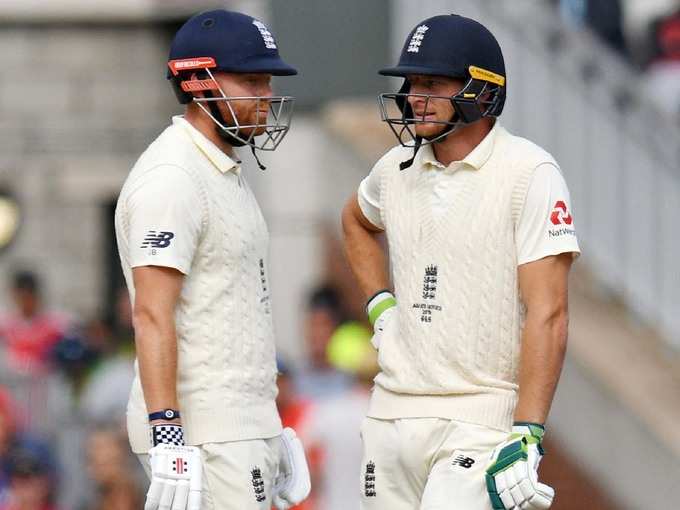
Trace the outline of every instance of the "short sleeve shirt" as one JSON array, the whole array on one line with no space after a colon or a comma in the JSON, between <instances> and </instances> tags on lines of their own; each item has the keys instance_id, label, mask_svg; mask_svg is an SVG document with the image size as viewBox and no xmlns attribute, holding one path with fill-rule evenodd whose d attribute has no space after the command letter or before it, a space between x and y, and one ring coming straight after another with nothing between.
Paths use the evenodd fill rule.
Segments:
<instances>
[{"instance_id":1,"label":"short sleeve shirt","mask_svg":"<svg viewBox=\"0 0 680 510\"><path fill-rule=\"evenodd\" d=\"M518 265L535 261L548 256L571 252L575 255L580 254L571 208L571 202L568 188L559 168L551 163L542 163L536 167L531 179L523 208L516 227L516 245ZM364 217L377 228L385 229L381 216L380 201L379 169L377 165L360 184L358 192L358 202ZM431 205L435 211L446 211L447 197L451 195L451 187L456 185L453 179L447 179L447 174L440 170L427 170L431 182L432 196Z\"/></svg>"},{"instance_id":2,"label":"short sleeve shirt","mask_svg":"<svg viewBox=\"0 0 680 510\"><path fill-rule=\"evenodd\" d=\"M151 265L172 267L187 275L199 240L202 221L201 201L196 183L184 169L170 165L160 165L142 175L133 185L127 199L129 226L128 235L130 262L132 267Z\"/></svg>"}]
</instances>

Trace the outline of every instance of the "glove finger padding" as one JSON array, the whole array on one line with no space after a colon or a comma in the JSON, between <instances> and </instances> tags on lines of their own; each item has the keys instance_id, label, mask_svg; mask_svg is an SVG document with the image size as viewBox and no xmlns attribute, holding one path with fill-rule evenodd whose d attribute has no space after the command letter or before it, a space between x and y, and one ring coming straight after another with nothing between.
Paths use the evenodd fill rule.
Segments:
<instances>
[{"instance_id":1,"label":"glove finger padding","mask_svg":"<svg viewBox=\"0 0 680 510\"><path fill-rule=\"evenodd\" d=\"M188 510L200 510L202 497L202 463L200 451L196 448L192 453L192 459L194 463L198 468L192 471L190 480L189 481L189 491L187 507Z\"/></svg>"},{"instance_id":2,"label":"glove finger padding","mask_svg":"<svg viewBox=\"0 0 680 510\"><path fill-rule=\"evenodd\" d=\"M554 490L547 485L538 482L537 469L541 457L537 444L528 444L524 438L516 438L500 445L495 450L492 459L492 463L486 473L487 488L494 510L545 510L551 507L554 497Z\"/></svg>"},{"instance_id":3,"label":"glove finger padding","mask_svg":"<svg viewBox=\"0 0 680 510\"><path fill-rule=\"evenodd\" d=\"M177 481L173 480L165 480L162 494L161 495L159 506L159 510L170 510L174 498Z\"/></svg>"},{"instance_id":4,"label":"glove finger padding","mask_svg":"<svg viewBox=\"0 0 680 510\"><path fill-rule=\"evenodd\" d=\"M144 510L201 510L202 465L200 453L197 447L166 444L159 444L149 451L151 471L151 483L146 500Z\"/></svg>"},{"instance_id":5,"label":"glove finger padding","mask_svg":"<svg viewBox=\"0 0 680 510\"><path fill-rule=\"evenodd\" d=\"M186 510L189 492L189 482L184 480L178 481L176 486L175 493L172 505L171 510Z\"/></svg>"},{"instance_id":6,"label":"glove finger padding","mask_svg":"<svg viewBox=\"0 0 680 510\"><path fill-rule=\"evenodd\" d=\"M159 508L160 500L164 485L162 481L157 479L152 479L151 483L147 492L145 505L143 510L156 510Z\"/></svg>"},{"instance_id":7,"label":"glove finger padding","mask_svg":"<svg viewBox=\"0 0 680 510\"><path fill-rule=\"evenodd\" d=\"M279 466L279 472L275 480L273 501L278 510L285 510L303 501L309 494L311 487L310 477L303 446L292 428L286 427L281 434L281 452Z\"/></svg>"}]
</instances>

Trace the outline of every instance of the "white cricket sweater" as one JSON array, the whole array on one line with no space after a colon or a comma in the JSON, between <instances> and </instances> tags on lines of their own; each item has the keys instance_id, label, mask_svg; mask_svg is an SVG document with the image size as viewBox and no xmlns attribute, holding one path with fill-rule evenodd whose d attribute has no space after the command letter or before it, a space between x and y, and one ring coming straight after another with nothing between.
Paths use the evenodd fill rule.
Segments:
<instances>
[{"instance_id":1,"label":"white cricket sweater","mask_svg":"<svg viewBox=\"0 0 680 510\"><path fill-rule=\"evenodd\" d=\"M377 378L368 416L387 419L410 417L438 417L461 420L501 429L510 429L515 405L523 312L518 285L515 230L533 171L540 163L555 162L549 154L527 140L513 136L497 124L488 136L466 159L454 178L460 180L446 212L435 215L429 205L429 188L423 178L423 150L409 169L400 172L398 163L411 157L412 149L397 147L388 152L377 165L380 173L380 209L388 241L397 305L396 314L388 324L380 341L379 362L381 371Z\"/></svg>"},{"instance_id":2,"label":"white cricket sweater","mask_svg":"<svg viewBox=\"0 0 680 510\"><path fill-rule=\"evenodd\" d=\"M123 187L116 211L116 228L122 267L134 302L132 267L150 265L175 267L186 274L175 315L178 351L177 390L187 445L272 437L280 434L281 424L275 404L277 390L274 336L267 277L269 235L264 219L254 196L240 172L240 167L182 118L177 117L139 159ZM147 451L151 445L146 409L137 364L128 407L128 429L132 450L138 453ZM174 232L174 237L166 247L162 239L157 248L144 247L150 231ZM186 227L196 217L196 234Z\"/></svg>"}]
</instances>

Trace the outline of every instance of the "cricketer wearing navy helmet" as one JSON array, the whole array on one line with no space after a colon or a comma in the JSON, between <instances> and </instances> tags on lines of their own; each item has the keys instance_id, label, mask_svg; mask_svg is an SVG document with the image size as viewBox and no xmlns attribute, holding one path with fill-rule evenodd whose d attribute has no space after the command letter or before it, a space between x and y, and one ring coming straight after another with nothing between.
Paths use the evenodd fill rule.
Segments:
<instances>
[{"instance_id":1,"label":"cricketer wearing navy helmet","mask_svg":"<svg viewBox=\"0 0 680 510\"><path fill-rule=\"evenodd\" d=\"M579 252L566 184L553 157L532 142L511 134L498 122L506 100L507 77L501 46L489 30L477 21L457 15L439 15L420 22L407 36L398 64L379 72L404 79L400 92L380 94L381 114L400 142L377 162L342 212L345 247L350 265L367 299L367 313L373 327L380 368L362 431L364 450L361 502L362 510L451 510L537 510L551 507L555 491L537 480L544 428L563 362L567 335L567 282L572 260ZM378 237L384 232L387 238L387 254ZM391 280L388 276L387 255L390 261Z\"/></svg>"},{"instance_id":2,"label":"cricketer wearing navy helmet","mask_svg":"<svg viewBox=\"0 0 680 510\"><path fill-rule=\"evenodd\" d=\"M275 150L289 129L293 97L272 95L271 76L296 75L296 70L281 60L275 38L264 23L247 15L215 9L192 17L179 29L171 45L167 75L185 111L142 153L124 184L116 207L115 226L121 262L133 306L137 358L127 414L129 441L151 479L144 510L270 510L272 504L283 510L304 500L309 491L309 475L301 443L292 429L283 429L275 404L277 375L268 274L268 230L256 200L244 176L234 148L248 146L257 159L256 150Z\"/></svg>"}]
</instances>

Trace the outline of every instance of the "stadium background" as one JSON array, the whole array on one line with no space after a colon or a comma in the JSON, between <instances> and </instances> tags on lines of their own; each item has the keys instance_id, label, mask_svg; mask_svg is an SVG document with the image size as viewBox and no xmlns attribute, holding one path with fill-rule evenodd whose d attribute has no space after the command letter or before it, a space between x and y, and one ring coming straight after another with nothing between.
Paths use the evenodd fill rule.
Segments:
<instances>
[{"instance_id":1,"label":"stadium background","mask_svg":"<svg viewBox=\"0 0 680 510\"><path fill-rule=\"evenodd\" d=\"M53 499L58 509L139 508L131 497L142 484L119 436L131 365L129 312L115 248L112 215L119 187L138 155L180 109L164 77L167 48L173 33L191 13L222 5L259 17L271 27L283 56L301 71L298 77L277 79L276 90L297 97L292 131L276 152L263 157L269 169L261 173L244 151L246 173L259 199L272 234L272 281L275 322L282 367L282 412L307 432L318 490L308 509L352 508L356 492L346 493L358 476L358 434L350 433L365 405L367 374L362 363L345 363L366 332L350 321L362 318L362 304L342 257L339 227L340 208L379 155L394 142L386 126L380 124L375 96L396 86L375 71L396 58L406 34L417 21L438 13L457 12L481 20L499 37L508 65L509 97L502 123L549 149L560 163L572 193L576 225L583 252L572 277L570 349L548 428L548 454L542 467L543 476L557 487L556 509L671 509L680 487L680 239L677 220L680 214L680 3L672 0L475 0L274 1L84 0L2 0L0 10L0 245L16 233L0 254L0 329L0 460L0 494L22 494L25 509L46 508L39 499ZM43 306L31 328L16 328L16 298L30 302L35 281L27 271L37 277ZM16 334L50 343L50 352L13 352Z\"/></svg>"}]
</instances>

